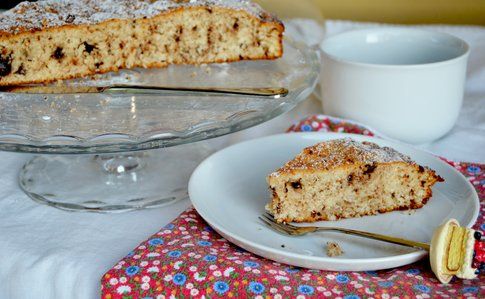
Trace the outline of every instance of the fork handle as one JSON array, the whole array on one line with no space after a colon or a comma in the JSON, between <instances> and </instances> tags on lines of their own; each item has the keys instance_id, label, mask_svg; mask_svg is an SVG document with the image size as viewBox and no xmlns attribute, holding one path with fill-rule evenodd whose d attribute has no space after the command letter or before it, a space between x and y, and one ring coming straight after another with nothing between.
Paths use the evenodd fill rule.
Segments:
<instances>
[{"instance_id":1,"label":"fork handle","mask_svg":"<svg viewBox=\"0 0 485 299\"><path fill-rule=\"evenodd\" d=\"M390 243L402 245L415 248L423 249L429 252L430 248L430 245L426 243L409 240L390 236L379 234L374 233L342 228L330 228L320 227L315 231L336 231L341 232L347 234L359 236L367 238L372 239L378 240Z\"/></svg>"}]
</instances>

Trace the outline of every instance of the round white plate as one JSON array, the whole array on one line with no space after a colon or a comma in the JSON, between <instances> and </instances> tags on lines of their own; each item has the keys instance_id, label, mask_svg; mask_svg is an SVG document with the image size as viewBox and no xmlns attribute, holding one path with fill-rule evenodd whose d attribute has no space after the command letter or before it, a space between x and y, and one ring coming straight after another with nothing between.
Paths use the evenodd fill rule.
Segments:
<instances>
[{"instance_id":1,"label":"round white plate","mask_svg":"<svg viewBox=\"0 0 485 299\"><path fill-rule=\"evenodd\" d=\"M231 242L260 256L276 261L306 268L345 271L377 270L396 267L414 262L426 256L427 252L396 245L342 234L325 232L296 237L285 236L270 229L257 218L265 211L264 206L269 200L266 176L292 158L304 148L325 140L347 137L360 141L371 141L383 146L390 146L401 152L410 156L419 164L429 166L445 179L445 182L436 184L433 189L433 196L426 206L411 213L401 211L353 219L347 219L331 222L322 221L315 224L323 226L337 226L391 235L429 243L434 229L446 219L455 217L463 226L471 226L477 219L479 208L479 201L476 192L467 179L452 167L431 154L394 142L360 135L328 133L293 133L271 136L252 140L237 144L215 153L198 166L189 181L189 194L194 206L201 216L220 234ZM334 241L340 244L345 253L341 256L331 258L326 255L325 245L327 241Z\"/></svg>"}]
</instances>

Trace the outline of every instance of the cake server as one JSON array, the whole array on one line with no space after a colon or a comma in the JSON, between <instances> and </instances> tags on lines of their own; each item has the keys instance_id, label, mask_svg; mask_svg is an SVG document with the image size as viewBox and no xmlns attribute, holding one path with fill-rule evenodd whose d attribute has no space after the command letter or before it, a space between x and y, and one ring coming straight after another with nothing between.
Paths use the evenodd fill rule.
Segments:
<instances>
[{"instance_id":1,"label":"cake server","mask_svg":"<svg viewBox=\"0 0 485 299\"><path fill-rule=\"evenodd\" d=\"M288 95L288 89L284 88L276 87L237 88L202 87L181 87L159 86L131 85L119 85L97 86L78 86L74 85L70 86L62 85L47 85L45 86L39 85L9 86L0 88L2 92L20 93L37 94L69 94L92 93L115 94L151 94L174 93L207 93L216 94L239 95L266 97L277 99Z\"/></svg>"}]
</instances>

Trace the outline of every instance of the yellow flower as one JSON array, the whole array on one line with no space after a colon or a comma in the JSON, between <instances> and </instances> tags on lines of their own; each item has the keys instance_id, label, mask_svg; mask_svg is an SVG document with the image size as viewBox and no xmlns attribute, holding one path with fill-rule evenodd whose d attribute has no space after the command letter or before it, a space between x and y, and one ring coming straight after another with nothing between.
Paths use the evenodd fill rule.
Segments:
<instances>
[{"instance_id":1,"label":"yellow flower","mask_svg":"<svg viewBox=\"0 0 485 299\"><path fill-rule=\"evenodd\" d=\"M137 277L134 277L134 281L138 282L139 281L139 277L135 276Z\"/></svg>"},{"instance_id":2,"label":"yellow flower","mask_svg":"<svg viewBox=\"0 0 485 299\"><path fill-rule=\"evenodd\" d=\"M112 298L111 294L106 294L105 299L111 299Z\"/></svg>"}]
</instances>

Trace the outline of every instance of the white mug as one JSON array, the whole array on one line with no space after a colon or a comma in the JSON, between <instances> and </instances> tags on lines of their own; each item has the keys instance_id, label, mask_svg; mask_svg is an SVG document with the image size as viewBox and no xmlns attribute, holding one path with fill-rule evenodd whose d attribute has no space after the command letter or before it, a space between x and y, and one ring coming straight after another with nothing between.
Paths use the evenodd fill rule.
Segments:
<instances>
[{"instance_id":1,"label":"white mug","mask_svg":"<svg viewBox=\"0 0 485 299\"><path fill-rule=\"evenodd\" d=\"M322 62L321 77L321 94L324 112L331 115L358 121L371 127L392 138L415 144L430 142L441 137L451 130L456 121L462 104L467 61L469 50L467 43L449 34L413 29L391 28L377 28L347 32L327 38L320 45Z\"/></svg>"}]
</instances>

